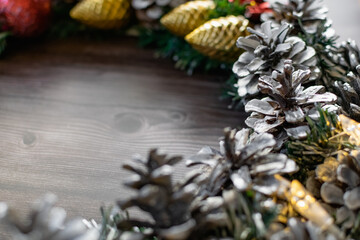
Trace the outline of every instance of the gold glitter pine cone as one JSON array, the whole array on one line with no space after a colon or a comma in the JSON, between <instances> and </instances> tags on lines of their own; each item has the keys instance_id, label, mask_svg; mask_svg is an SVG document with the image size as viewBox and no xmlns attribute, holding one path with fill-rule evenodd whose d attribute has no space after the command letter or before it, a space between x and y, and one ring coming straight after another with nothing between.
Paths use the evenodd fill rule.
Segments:
<instances>
[{"instance_id":1,"label":"gold glitter pine cone","mask_svg":"<svg viewBox=\"0 0 360 240\"><path fill-rule=\"evenodd\" d=\"M185 39L195 49L205 55L211 58L227 62L234 62L242 52L242 50L236 46L236 42L239 37L250 35L246 30L250 22L242 16L231 16L222 17L208 21L202 25L197 28L186 36Z\"/></svg>"},{"instance_id":2,"label":"gold glitter pine cone","mask_svg":"<svg viewBox=\"0 0 360 240\"><path fill-rule=\"evenodd\" d=\"M83 0L76 5L70 12L70 16L74 19L79 21L89 26L100 29L114 29L119 28L127 24L130 16L130 2L127 0Z\"/></svg>"},{"instance_id":3,"label":"gold glitter pine cone","mask_svg":"<svg viewBox=\"0 0 360 240\"><path fill-rule=\"evenodd\" d=\"M178 36L183 37L185 36L196 28L204 23L208 20L209 16L211 10L215 8L215 3L212 1L206 0L204 1L192 1L182 4L174 9L170 12L163 16L160 21L162 25L168 29L169 31Z\"/></svg>"}]
</instances>

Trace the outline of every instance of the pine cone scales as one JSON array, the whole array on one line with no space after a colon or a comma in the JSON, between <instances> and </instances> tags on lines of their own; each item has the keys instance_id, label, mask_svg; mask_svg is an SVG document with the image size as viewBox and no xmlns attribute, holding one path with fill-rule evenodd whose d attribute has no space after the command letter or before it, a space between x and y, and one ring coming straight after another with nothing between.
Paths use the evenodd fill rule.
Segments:
<instances>
[{"instance_id":1,"label":"pine cone scales","mask_svg":"<svg viewBox=\"0 0 360 240\"><path fill-rule=\"evenodd\" d=\"M273 71L272 77L264 75L260 77L258 87L261 92L269 96L261 100L255 99L249 101L245 106L245 111L252 113L246 120L245 123L259 133L267 132L271 132L275 133L279 131L279 126L284 126L288 136L293 137L297 139L306 137L309 130L308 126L304 122L306 116L315 111L315 104L323 104L336 102L336 95L323 91L326 89L322 86L313 86L305 88L301 85L308 80L310 76L310 71L300 69L295 71L291 60L285 60L283 72Z\"/></svg>"},{"instance_id":2,"label":"pine cone scales","mask_svg":"<svg viewBox=\"0 0 360 240\"><path fill-rule=\"evenodd\" d=\"M334 84L335 89L339 94L339 103L342 107L343 109L348 115L350 117L357 121L360 121L360 96L359 98L360 92L360 64L356 69L356 75L352 72L350 72L347 76L350 81L348 84L347 82L343 83L337 80Z\"/></svg>"},{"instance_id":3,"label":"pine cone scales","mask_svg":"<svg viewBox=\"0 0 360 240\"><path fill-rule=\"evenodd\" d=\"M175 8L170 12L163 16L160 21L162 25L174 34L181 37L184 37L196 28L200 26L208 20L209 16L211 10L215 8L215 3L210 0L200 0L198 1L191 1L181 5Z\"/></svg>"},{"instance_id":4,"label":"pine cone scales","mask_svg":"<svg viewBox=\"0 0 360 240\"><path fill-rule=\"evenodd\" d=\"M185 37L186 41L190 43L194 48L203 54L210 57L210 58L217 59L222 61L231 62L235 61L242 51L236 47L236 39L242 36L248 35L246 29L249 25L249 21L242 16L234 16L230 15L232 16L222 17L217 19L213 19L200 26L190 33Z\"/></svg>"},{"instance_id":5,"label":"pine cone scales","mask_svg":"<svg viewBox=\"0 0 360 240\"><path fill-rule=\"evenodd\" d=\"M188 236L195 223L190 217L189 209L192 201L196 193L196 188L192 185L188 185L186 189L176 189L172 182L172 170L171 166L180 160L179 158L168 158L163 155L158 155L155 150L152 150L146 160L139 158L135 158L136 165L127 164L123 167L135 173L134 180L130 180L126 185L138 190L138 195L127 200L119 202L119 205L123 210L133 206L137 206L141 209L151 214L155 222L154 227L158 233L167 229L169 230L173 226L185 224L183 227L185 228L183 234ZM177 201L173 201L174 197L178 197ZM181 193L180 190L186 190Z\"/></svg>"},{"instance_id":6,"label":"pine cone scales","mask_svg":"<svg viewBox=\"0 0 360 240\"><path fill-rule=\"evenodd\" d=\"M360 64L360 51L355 41L350 39L350 40L342 42L339 52L339 53L334 56L334 60L339 64L343 66L349 71L355 71L356 67Z\"/></svg>"},{"instance_id":7,"label":"pine cone scales","mask_svg":"<svg viewBox=\"0 0 360 240\"><path fill-rule=\"evenodd\" d=\"M132 0L131 4L132 6L135 10L136 15L139 20L144 23L153 23L160 19L166 12L166 8L174 8L186 2L186 0Z\"/></svg>"},{"instance_id":8,"label":"pine cone scales","mask_svg":"<svg viewBox=\"0 0 360 240\"><path fill-rule=\"evenodd\" d=\"M258 32L249 27L248 30L252 35L245 37L240 37L237 41L237 46L245 50L245 51L234 64L233 71L239 78L237 84L239 96L253 95L258 93L258 89L257 86L260 75L270 75L273 70L283 70L284 59L291 58L295 67L305 66L315 68L316 62L315 51L312 47L307 47L304 41L297 37L288 37L291 27L290 25L285 23L278 27L273 27L271 22L269 21L261 24L261 28ZM313 76L310 80L314 80L317 76Z\"/></svg>"},{"instance_id":9,"label":"pine cone scales","mask_svg":"<svg viewBox=\"0 0 360 240\"><path fill-rule=\"evenodd\" d=\"M12 211L8 209L5 204L0 204L0 219L9 225L14 240L96 240L100 237L98 231L94 229L88 230L81 220L74 220L69 222L65 222L66 214L65 209L54 207L57 198L51 194L47 194L43 200L37 203L29 219L29 222L24 223L17 221L16 217Z\"/></svg>"},{"instance_id":10,"label":"pine cone scales","mask_svg":"<svg viewBox=\"0 0 360 240\"><path fill-rule=\"evenodd\" d=\"M285 2L275 1L271 4L272 12L266 13L261 16L262 20L266 21L270 20L280 22L286 22L293 25L298 32L303 27L305 31L309 33L315 33L318 26L322 21L326 20L327 16L328 8L324 7L323 0L289 0ZM300 27L299 22L302 22Z\"/></svg>"},{"instance_id":11,"label":"pine cone scales","mask_svg":"<svg viewBox=\"0 0 360 240\"><path fill-rule=\"evenodd\" d=\"M119 225L130 227L134 226L141 227L146 227L151 229L149 237L156 236L162 239L197 239L208 231L219 226L223 226L227 223L225 216L222 212L222 208L223 200L219 197L200 199L198 195L199 189L197 182L201 182L201 172L191 172L182 181L175 184L172 183L172 165L182 159L177 157L169 158L163 155L158 155L154 149L150 154L148 159L144 160L139 158L135 158L136 165L128 164L123 166L127 169L135 173L134 180L129 181L127 185L137 190L137 195L127 200L117 202L122 209L133 207L137 207L150 214L154 221L151 222L128 219L123 220ZM218 214L212 215L214 210ZM213 221L216 216L218 221Z\"/></svg>"},{"instance_id":12,"label":"pine cone scales","mask_svg":"<svg viewBox=\"0 0 360 240\"><path fill-rule=\"evenodd\" d=\"M289 159L283 154L270 153L276 143L272 135L267 133L259 134L256 133L250 134L250 129L243 129L239 131L227 129L225 129L225 135L224 140L220 141L220 152L207 147L201 150L198 155L193 156L187 160L187 165L190 166L201 164L210 167L208 175L209 182L203 191L203 195L208 196L213 196L219 194L224 189L226 189L231 181L236 188L241 191L248 189L250 185L254 185L256 189L265 194L269 194L261 191L261 186L263 183L264 179L269 180L275 174L293 173L297 170L295 162Z\"/></svg>"},{"instance_id":13,"label":"pine cone scales","mask_svg":"<svg viewBox=\"0 0 360 240\"><path fill-rule=\"evenodd\" d=\"M335 209L337 224L341 224L344 229L349 229L354 226L356 217L360 209L360 154L358 150L347 151L343 150L338 153L336 158L332 157L328 157L325 161L316 168L315 174L316 180L312 177L306 184L314 190L312 191L317 191L323 201L331 206ZM318 186L320 187L313 187Z\"/></svg>"},{"instance_id":14,"label":"pine cone scales","mask_svg":"<svg viewBox=\"0 0 360 240\"><path fill-rule=\"evenodd\" d=\"M287 226L286 228L271 235L270 240L288 240L292 239L311 240L317 240L336 239L334 236L327 233L310 221L305 221L302 219L292 217L288 219L286 224Z\"/></svg>"},{"instance_id":15,"label":"pine cone scales","mask_svg":"<svg viewBox=\"0 0 360 240\"><path fill-rule=\"evenodd\" d=\"M336 81L333 86L335 91L339 94L339 99L338 101L347 115L357 121L360 121L360 96L359 98L360 90L360 51L354 40L348 40L347 42L343 42L338 54L333 56L333 61L343 67L348 73L341 81Z\"/></svg>"},{"instance_id":16,"label":"pine cone scales","mask_svg":"<svg viewBox=\"0 0 360 240\"><path fill-rule=\"evenodd\" d=\"M157 154L156 150L151 150L147 159L144 159L140 156L135 156L134 161L127 164L124 164L123 168L135 173L134 177L125 182L127 186L135 189L139 189L149 183L163 184L167 187L170 187L165 184L171 184L169 177L171 177L171 170L170 166L175 165L183 159L180 157L175 157L169 158L165 155L161 155Z\"/></svg>"}]
</instances>

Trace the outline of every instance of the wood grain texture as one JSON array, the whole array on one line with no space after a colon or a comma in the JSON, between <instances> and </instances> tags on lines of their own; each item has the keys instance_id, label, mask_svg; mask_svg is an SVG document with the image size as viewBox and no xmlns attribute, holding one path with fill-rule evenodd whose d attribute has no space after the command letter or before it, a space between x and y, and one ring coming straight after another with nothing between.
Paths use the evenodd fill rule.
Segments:
<instances>
[{"instance_id":1,"label":"wood grain texture","mask_svg":"<svg viewBox=\"0 0 360 240\"><path fill-rule=\"evenodd\" d=\"M136 48L135 39L125 38L102 42L87 40L67 40L19 45L0 61L0 201L5 201L16 207L21 211L26 212L30 203L38 197L50 191L59 196L59 205L65 208L70 216L82 216L88 218L99 218L99 206L103 204L112 204L116 199L125 197L131 192L122 186L122 181L130 175L121 169L122 163L131 159L132 155L138 153L145 156L150 148L158 147L165 152L172 154L192 155L205 145L217 147L217 141L225 126L242 126L245 114L227 109L227 103L219 101L221 85L215 76L197 75L190 77L184 73L174 69L172 63L166 60L154 60L152 51ZM335 28L343 39L350 37L360 42L360 32L358 26L360 13L359 2L346 0L347 4L339 6L339 1L327 0ZM178 166L176 174L178 178L187 170L182 166ZM0 239L6 237L0 228Z\"/></svg>"},{"instance_id":2,"label":"wood grain texture","mask_svg":"<svg viewBox=\"0 0 360 240\"><path fill-rule=\"evenodd\" d=\"M145 50L137 48L135 39L126 38L103 42L80 40L67 40L26 45L13 50L1 62L0 71L0 198L24 211L33 200L49 191L59 196L59 205L67 209L70 216L99 217L99 207L103 204L109 204L120 198L125 198L129 191L121 185L129 174L121 169L121 165L137 153L146 155L150 148L158 147L166 153L187 155L194 154L204 145L217 146L217 140L225 126L243 125L244 114L227 109L227 103L219 101L221 86L214 76L188 76L183 72L174 69L172 63L166 60L154 60L152 50ZM185 171L184 167L178 166L176 176L181 176Z\"/></svg>"}]
</instances>

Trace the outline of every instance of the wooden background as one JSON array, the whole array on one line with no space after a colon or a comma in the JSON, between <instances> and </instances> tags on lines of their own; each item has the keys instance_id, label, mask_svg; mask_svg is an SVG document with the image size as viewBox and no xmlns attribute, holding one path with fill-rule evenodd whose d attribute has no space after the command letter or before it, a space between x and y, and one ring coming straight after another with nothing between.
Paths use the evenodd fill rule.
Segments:
<instances>
[{"instance_id":1,"label":"wooden background","mask_svg":"<svg viewBox=\"0 0 360 240\"><path fill-rule=\"evenodd\" d=\"M70 217L81 216L88 218L99 218L99 206L103 204L109 205L117 199L125 197L131 192L122 186L122 181L130 175L121 169L121 165L135 154L146 155L150 148L158 147L164 152L172 154L193 155L204 145L217 146L217 141L225 126L242 126L245 114L228 110L226 102L219 101L221 86L216 76L198 75L190 77L183 72L174 69L172 63L167 60L154 60L152 50L137 49L136 39L124 38L104 42L85 40L66 40L19 45L0 60L0 201L6 201L25 213L33 200L50 191L58 195L59 205L67 210ZM360 3L352 0L337 1L327 1L335 28L343 39L352 38L360 42L360 33L358 25L360 21ZM180 177L186 170L180 165L175 176ZM0 233L0 240L6 235Z\"/></svg>"}]
</instances>

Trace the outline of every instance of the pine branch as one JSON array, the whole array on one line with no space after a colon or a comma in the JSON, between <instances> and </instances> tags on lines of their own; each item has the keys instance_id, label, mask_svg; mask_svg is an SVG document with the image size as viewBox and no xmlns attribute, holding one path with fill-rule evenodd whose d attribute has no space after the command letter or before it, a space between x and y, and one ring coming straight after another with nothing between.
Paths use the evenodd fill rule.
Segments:
<instances>
[{"instance_id":1,"label":"pine branch","mask_svg":"<svg viewBox=\"0 0 360 240\"><path fill-rule=\"evenodd\" d=\"M229 229L231 232L228 236L233 236L235 240L246 239L264 239L268 229L269 229L270 225L274 221L278 214L279 208L275 205L267 208L261 205L260 195L252 190L248 190L242 193L238 193L236 200L236 202L233 206L229 205L226 210L229 220ZM255 216L260 214L261 218L256 218Z\"/></svg>"},{"instance_id":2,"label":"pine branch","mask_svg":"<svg viewBox=\"0 0 360 240\"><path fill-rule=\"evenodd\" d=\"M342 67L335 63L333 61L330 55L336 53L338 48L336 45L339 36L332 32L331 25L328 20L324 20L319 24L315 33L310 35L304 28L301 20L299 20L300 32L298 33L299 37L303 39L307 46L312 46L315 50L319 68L322 76L317 84L321 84L331 91L334 82L339 80L343 82L346 77L346 70Z\"/></svg>"},{"instance_id":3,"label":"pine branch","mask_svg":"<svg viewBox=\"0 0 360 240\"><path fill-rule=\"evenodd\" d=\"M69 3L61 1L60 1L53 3L52 9L53 15L53 19L51 26L49 30L49 35L61 38L64 38L75 34L84 31L86 27L70 18L69 13L71 9L75 6L75 3Z\"/></svg>"},{"instance_id":4,"label":"pine branch","mask_svg":"<svg viewBox=\"0 0 360 240\"><path fill-rule=\"evenodd\" d=\"M0 56L4 51L5 50L7 43L7 37L8 37L12 34L9 32L4 32L0 33Z\"/></svg>"},{"instance_id":5,"label":"pine branch","mask_svg":"<svg viewBox=\"0 0 360 240\"><path fill-rule=\"evenodd\" d=\"M338 151L347 148L351 149L355 147L349 142L348 136L344 134L342 127L336 115L322 109L318 108L319 115L320 115L318 120L314 121L307 117L307 121L310 128L310 132L306 140L302 141L290 141L287 145L287 153L290 158L295 160L301 169L294 177L302 181L306 180L308 171L314 170L316 166L324 162L324 158L336 155Z\"/></svg>"},{"instance_id":6,"label":"pine branch","mask_svg":"<svg viewBox=\"0 0 360 240\"><path fill-rule=\"evenodd\" d=\"M116 207L108 207L110 208L101 207L100 209L102 217L102 221L99 240L112 240L116 239L120 236L120 232L118 228L117 227L118 224L125 219L128 219L128 213L126 212L124 213L120 212L120 209Z\"/></svg>"},{"instance_id":7,"label":"pine branch","mask_svg":"<svg viewBox=\"0 0 360 240\"><path fill-rule=\"evenodd\" d=\"M355 239L356 238L359 236L360 236L360 212L359 212L356 217L355 221L354 226L351 230L350 236Z\"/></svg>"},{"instance_id":8,"label":"pine branch","mask_svg":"<svg viewBox=\"0 0 360 240\"><path fill-rule=\"evenodd\" d=\"M58 2L55 2L52 7L53 16L52 21L51 27L48 31L48 37L53 38L64 38L72 36L80 36L93 39L98 39L102 40L108 38L120 35L121 37L124 33L124 29L116 30L112 30L110 31L92 28L85 25L72 19L69 14L70 10L77 4L74 2L69 3L62 1Z\"/></svg>"},{"instance_id":9,"label":"pine branch","mask_svg":"<svg viewBox=\"0 0 360 240\"><path fill-rule=\"evenodd\" d=\"M225 100L230 99L231 101L230 105L228 106L230 109L243 110L245 99L240 97L237 92L237 88L236 85L238 81L237 76L232 72L231 71L230 76L226 81L224 87L222 91L221 99Z\"/></svg>"},{"instance_id":10,"label":"pine branch","mask_svg":"<svg viewBox=\"0 0 360 240\"><path fill-rule=\"evenodd\" d=\"M241 4L240 1L231 1L233 2L226 0L215 0L216 7L211 11L210 15L210 19L212 19L226 16L233 15L235 16L244 15L246 10L246 4Z\"/></svg>"},{"instance_id":11,"label":"pine branch","mask_svg":"<svg viewBox=\"0 0 360 240\"><path fill-rule=\"evenodd\" d=\"M175 67L179 69L184 70L191 76L195 70L198 70L206 72L213 70L222 70L226 71L231 72L231 64L213 60L203 55L195 50L183 39L175 36L166 30L164 29L155 30L145 29L140 29L139 44L141 47L154 46L157 50L156 55L157 57L168 58L172 59L175 63Z\"/></svg>"}]
</instances>

